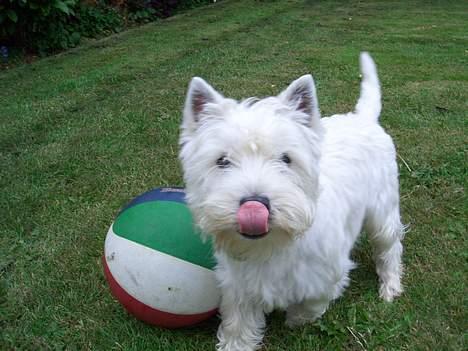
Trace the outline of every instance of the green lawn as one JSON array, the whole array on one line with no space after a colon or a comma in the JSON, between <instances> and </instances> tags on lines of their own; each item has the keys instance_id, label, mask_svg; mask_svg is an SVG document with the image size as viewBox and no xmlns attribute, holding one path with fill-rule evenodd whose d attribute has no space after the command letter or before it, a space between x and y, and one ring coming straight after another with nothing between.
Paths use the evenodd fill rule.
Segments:
<instances>
[{"instance_id":1,"label":"green lawn","mask_svg":"<svg viewBox=\"0 0 468 351\"><path fill-rule=\"evenodd\" d=\"M376 277L366 239L353 252L359 267L353 272L351 286L318 323L291 331L283 326L284 315L277 311L269 318L265 350L467 350L467 202L465 197L468 93L468 3L464 1L224 1L169 19L148 25L58 55L0 73L0 349L53 350L213 350L217 319L192 329L171 331L148 326L130 317L110 295L100 263L106 231L120 207L136 195L156 186L182 183L177 156L178 127L186 89L191 76L200 75L225 94L236 98L275 94L300 75L310 72L315 76L323 115L352 110L359 92L358 52L368 49L377 61L383 88L384 104L381 122L394 138L400 156L402 215L410 230L405 240L405 294L391 305L378 299Z\"/></svg>"}]
</instances>

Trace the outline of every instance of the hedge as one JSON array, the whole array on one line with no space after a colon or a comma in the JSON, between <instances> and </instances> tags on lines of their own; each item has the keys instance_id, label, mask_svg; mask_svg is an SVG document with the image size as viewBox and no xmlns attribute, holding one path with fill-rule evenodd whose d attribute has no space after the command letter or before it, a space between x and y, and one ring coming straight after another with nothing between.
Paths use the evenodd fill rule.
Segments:
<instances>
[{"instance_id":1,"label":"hedge","mask_svg":"<svg viewBox=\"0 0 468 351\"><path fill-rule=\"evenodd\" d=\"M6 47L14 47L43 55L49 53L73 47L79 44L83 37L95 37L119 31L135 23L147 22L159 18L169 17L180 10L211 2L210 0L2 0L0 4L0 45L4 51Z\"/></svg>"}]
</instances>

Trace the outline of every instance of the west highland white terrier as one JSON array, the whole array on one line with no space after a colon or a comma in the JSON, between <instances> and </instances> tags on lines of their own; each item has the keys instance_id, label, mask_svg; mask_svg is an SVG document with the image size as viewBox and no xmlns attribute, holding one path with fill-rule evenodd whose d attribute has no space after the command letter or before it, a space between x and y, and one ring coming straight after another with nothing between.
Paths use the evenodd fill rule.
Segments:
<instances>
[{"instance_id":1,"label":"west highland white terrier","mask_svg":"<svg viewBox=\"0 0 468 351\"><path fill-rule=\"evenodd\" d=\"M200 229L212 236L217 260L216 274L222 294L220 313L222 321L218 331L218 350L254 350L260 348L265 328L265 314L277 308L286 310L286 325L295 326L316 320L324 313L332 300L340 296L349 282L349 272L355 266L349 255L363 227L368 233L373 247L376 270L380 280L379 296L389 302L403 291L400 282L402 271L401 259L404 228L400 220L398 173L395 148L391 138L378 123L381 106L381 96L376 67L368 53L361 53L360 60L362 75L361 94L354 112L321 119L313 77L305 74L277 96L262 99L250 98L240 102L224 97L199 77L193 78L189 86L181 129L180 154L186 186L187 202Z\"/></svg>"}]
</instances>

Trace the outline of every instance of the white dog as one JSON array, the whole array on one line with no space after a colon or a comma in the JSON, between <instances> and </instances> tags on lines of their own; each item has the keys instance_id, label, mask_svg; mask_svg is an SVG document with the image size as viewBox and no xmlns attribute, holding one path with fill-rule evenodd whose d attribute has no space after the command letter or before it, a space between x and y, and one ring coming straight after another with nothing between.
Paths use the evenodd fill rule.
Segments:
<instances>
[{"instance_id":1,"label":"white dog","mask_svg":"<svg viewBox=\"0 0 468 351\"><path fill-rule=\"evenodd\" d=\"M213 236L217 263L216 273L222 293L220 312L222 321L218 331L218 350L254 350L260 347L265 327L265 314L276 308L287 310L286 325L294 326L313 321L324 313L332 300L340 296L349 282L348 274L354 266L349 254L363 226L367 231L373 246L377 273L380 279L380 296L388 302L403 291L400 282L402 271L401 261L404 227L400 220L398 173L394 143L378 123L381 106L381 94L375 65L368 53L362 53L360 59L362 75L361 94L354 113L321 118L312 75L306 75L296 80L278 96L259 99L252 98L239 102L224 97L200 78L193 78L189 86L181 132L181 160L186 184L187 202L200 229Z\"/></svg>"}]
</instances>

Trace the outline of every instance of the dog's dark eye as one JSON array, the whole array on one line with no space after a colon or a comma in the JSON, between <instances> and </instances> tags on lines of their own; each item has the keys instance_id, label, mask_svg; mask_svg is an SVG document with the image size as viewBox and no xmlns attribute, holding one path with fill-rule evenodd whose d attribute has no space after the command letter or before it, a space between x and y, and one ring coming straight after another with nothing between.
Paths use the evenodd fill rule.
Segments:
<instances>
[{"instance_id":1,"label":"dog's dark eye","mask_svg":"<svg viewBox=\"0 0 468 351\"><path fill-rule=\"evenodd\" d=\"M281 161L284 162L284 163L289 165L291 163L291 159L290 158L287 154L283 154L281 157Z\"/></svg>"},{"instance_id":2,"label":"dog's dark eye","mask_svg":"<svg viewBox=\"0 0 468 351\"><path fill-rule=\"evenodd\" d=\"M221 156L223 157L218 158L216 162L216 165L220 168L228 168L231 163L227 158L226 156Z\"/></svg>"}]
</instances>

